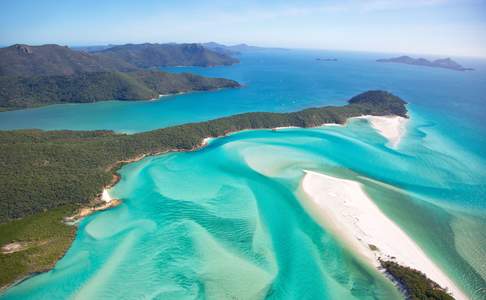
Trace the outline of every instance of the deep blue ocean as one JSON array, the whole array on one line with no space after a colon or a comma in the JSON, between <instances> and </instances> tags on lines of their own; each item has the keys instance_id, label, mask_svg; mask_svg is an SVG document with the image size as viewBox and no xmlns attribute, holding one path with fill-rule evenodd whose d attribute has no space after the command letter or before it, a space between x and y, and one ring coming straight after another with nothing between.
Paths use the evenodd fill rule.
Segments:
<instances>
[{"instance_id":1,"label":"deep blue ocean","mask_svg":"<svg viewBox=\"0 0 486 300\"><path fill-rule=\"evenodd\" d=\"M456 59L465 66L477 69L469 72L395 64L376 63L376 59L392 56L386 54L298 50L243 53L238 65L206 68L168 68L169 72L191 72L213 77L231 78L243 84L242 88L164 97L155 101L109 101L90 104L71 104L0 113L0 129L38 128L45 129L110 129L120 132L132 133L251 111L284 112L325 105L343 105L350 97L369 89L382 89L392 92L407 101L410 117L406 134L397 150L387 146L387 141L363 120L355 120L345 127L247 131L216 139L199 151L150 157L122 168L122 180L109 192L124 202L119 207L90 216L81 222L75 242L67 253L50 272L35 276L10 289L0 299L286 299L393 299L401 297L393 285L380 273L358 259L354 253L341 244L333 233L317 223L301 204L298 192L304 169L308 169L360 182L369 196L388 217L395 221L458 286L473 299L486 299L486 84L486 60ZM316 61L317 56L337 58L336 62Z\"/></svg>"}]
</instances>

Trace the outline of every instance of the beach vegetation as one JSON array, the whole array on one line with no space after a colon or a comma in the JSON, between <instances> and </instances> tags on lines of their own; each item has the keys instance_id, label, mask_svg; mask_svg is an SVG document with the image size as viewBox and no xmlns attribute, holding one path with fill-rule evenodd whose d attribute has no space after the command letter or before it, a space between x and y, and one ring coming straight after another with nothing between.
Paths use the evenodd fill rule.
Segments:
<instances>
[{"instance_id":1,"label":"beach vegetation","mask_svg":"<svg viewBox=\"0 0 486 300\"><path fill-rule=\"evenodd\" d=\"M414 300L452 300L454 299L446 290L430 279L423 273L415 269L401 265L393 261L387 261L381 260L380 262L382 266L386 271L399 285L401 287L405 289L407 298Z\"/></svg>"}]
</instances>

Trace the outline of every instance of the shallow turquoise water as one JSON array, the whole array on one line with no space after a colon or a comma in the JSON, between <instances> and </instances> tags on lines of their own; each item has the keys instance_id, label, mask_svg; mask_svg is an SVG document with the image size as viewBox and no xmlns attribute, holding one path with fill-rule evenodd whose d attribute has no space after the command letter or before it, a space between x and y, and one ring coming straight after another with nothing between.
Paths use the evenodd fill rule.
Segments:
<instances>
[{"instance_id":1,"label":"shallow turquoise water","mask_svg":"<svg viewBox=\"0 0 486 300\"><path fill-rule=\"evenodd\" d=\"M310 52L247 54L238 66L206 69L190 68L206 75L232 77L247 84L246 88L210 93L197 93L155 102L102 103L77 106L60 106L16 112L0 113L0 128L31 126L47 128L108 128L130 132L249 110L283 111L330 103L337 104L360 91L372 88L386 88L408 100L412 118L399 151L388 148L385 140L363 121L354 121L347 128L291 129L276 132L264 130L243 132L212 141L208 147L196 152L171 154L148 158L122 168L122 180L112 191L112 195L123 200L123 204L114 209L91 216L81 222L76 240L66 255L52 271L33 277L10 289L0 298L15 299L69 298L86 299L152 298L163 299L255 299L262 298L287 299L393 299L399 297L395 289L381 274L361 263L354 254L343 248L330 233L316 224L300 204L297 190L305 168L359 181L364 184L366 191L385 213L394 220L475 300L486 297L486 233L486 180L484 107L486 90L484 69L469 73L395 65L382 65L370 62L374 55L341 53L339 63L316 63L312 58L323 55ZM80 108L78 123L69 122L67 116L74 112L73 107Z\"/></svg>"}]
</instances>

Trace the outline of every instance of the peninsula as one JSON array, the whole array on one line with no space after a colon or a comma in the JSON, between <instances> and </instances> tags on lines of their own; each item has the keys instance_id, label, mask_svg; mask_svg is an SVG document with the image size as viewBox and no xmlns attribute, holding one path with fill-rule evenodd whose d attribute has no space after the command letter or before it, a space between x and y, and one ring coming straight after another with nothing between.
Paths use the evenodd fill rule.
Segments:
<instances>
[{"instance_id":1,"label":"peninsula","mask_svg":"<svg viewBox=\"0 0 486 300\"><path fill-rule=\"evenodd\" d=\"M388 59L378 59L377 62L388 63L397 63L413 65L429 67L443 68L458 71L471 71L475 69L463 67L459 64L450 58L440 59L435 60L431 61L423 58L413 58L409 56L401 56L397 57Z\"/></svg>"},{"instance_id":2,"label":"peninsula","mask_svg":"<svg viewBox=\"0 0 486 300\"><path fill-rule=\"evenodd\" d=\"M241 86L235 81L222 78L210 78L188 73L174 74L165 72L144 70L125 72L100 72L78 73L68 76L60 75L27 77L11 76L0 76L0 110L13 110L52 104L73 103L89 103L107 100L130 100L134 101L157 99L162 95L167 95L198 91L206 91L227 88L236 88Z\"/></svg>"},{"instance_id":3,"label":"peninsula","mask_svg":"<svg viewBox=\"0 0 486 300\"><path fill-rule=\"evenodd\" d=\"M454 299L446 291L451 291L456 299L467 299L463 292L448 277L421 249L405 232L383 213L380 209L364 191L359 183L355 181L331 176L312 171L305 171L305 175L302 181L301 187L306 197L303 197L304 204L325 228L335 233L337 238L341 240L344 245L361 256L365 261L379 269L384 268L389 275L404 286L410 299Z\"/></svg>"}]
</instances>

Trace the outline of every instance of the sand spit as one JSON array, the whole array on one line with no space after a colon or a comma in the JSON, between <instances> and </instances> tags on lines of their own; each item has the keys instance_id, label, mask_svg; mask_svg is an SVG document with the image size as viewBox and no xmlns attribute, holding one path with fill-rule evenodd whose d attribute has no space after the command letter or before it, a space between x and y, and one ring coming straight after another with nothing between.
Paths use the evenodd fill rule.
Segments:
<instances>
[{"instance_id":1,"label":"sand spit","mask_svg":"<svg viewBox=\"0 0 486 300\"><path fill-rule=\"evenodd\" d=\"M335 233L345 245L360 255L367 261L376 267L380 265L378 259L392 260L402 265L416 269L424 273L431 279L450 291L456 299L468 299L465 295L455 284L420 248L400 227L387 217L365 193L358 182L338 178L310 171L305 171L306 173L301 184L302 189L305 195L302 200L304 204L323 226Z\"/></svg>"},{"instance_id":2,"label":"sand spit","mask_svg":"<svg viewBox=\"0 0 486 300\"><path fill-rule=\"evenodd\" d=\"M375 116L368 115L352 118L350 119L366 119L375 130L389 141L389 145L393 148L397 148L399 144L406 131L406 126L409 120L409 119L399 116Z\"/></svg>"}]
</instances>

